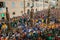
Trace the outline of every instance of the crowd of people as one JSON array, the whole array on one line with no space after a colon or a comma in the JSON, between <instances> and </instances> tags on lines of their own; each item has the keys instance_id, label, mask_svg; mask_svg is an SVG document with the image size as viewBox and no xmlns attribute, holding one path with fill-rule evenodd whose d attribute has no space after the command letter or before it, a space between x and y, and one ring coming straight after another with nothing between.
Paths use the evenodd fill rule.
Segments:
<instances>
[{"instance_id":1,"label":"crowd of people","mask_svg":"<svg viewBox=\"0 0 60 40\"><path fill-rule=\"evenodd\" d=\"M30 23L31 25L29 17L22 17L18 20L20 21L13 21L11 22L11 26L13 29L9 31L8 31L8 27L6 23L0 23L0 40L60 40L60 25L55 23L55 21L53 21L49 24L46 24L45 20L44 22L44 16L42 19L41 17L35 18L33 19L34 23L34 25L35 26L31 27ZM8 32L6 32L7 30Z\"/></svg>"}]
</instances>

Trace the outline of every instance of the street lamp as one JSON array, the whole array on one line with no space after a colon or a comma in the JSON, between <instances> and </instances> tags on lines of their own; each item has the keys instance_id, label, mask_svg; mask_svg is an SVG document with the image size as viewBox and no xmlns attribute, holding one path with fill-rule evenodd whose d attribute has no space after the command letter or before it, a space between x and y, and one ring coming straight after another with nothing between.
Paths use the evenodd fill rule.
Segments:
<instances>
[{"instance_id":1,"label":"street lamp","mask_svg":"<svg viewBox=\"0 0 60 40\"><path fill-rule=\"evenodd\" d=\"M24 14L25 12L25 0L24 1Z\"/></svg>"},{"instance_id":2,"label":"street lamp","mask_svg":"<svg viewBox=\"0 0 60 40\"><path fill-rule=\"evenodd\" d=\"M11 30L10 21L10 16L8 12L8 7L6 7L6 18L8 22L7 25L8 25L8 29Z\"/></svg>"},{"instance_id":3,"label":"street lamp","mask_svg":"<svg viewBox=\"0 0 60 40\"><path fill-rule=\"evenodd\" d=\"M43 11L44 9L44 0L43 1Z\"/></svg>"},{"instance_id":4,"label":"street lamp","mask_svg":"<svg viewBox=\"0 0 60 40\"><path fill-rule=\"evenodd\" d=\"M50 15L50 3L48 2L49 3L48 10L47 19L46 23L47 25L47 27L50 22L50 17L49 19Z\"/></svg>"},{"instance_id":5,"label":"street lamp","mask_svg":"<svg viewBox=\"0 0 60 40\"><path fill-rule=\"evenodd\" d=\"M54 9L55 7L55 1L51 1L49 0L48 4L49 2L48 10L48 14L47 14L48 16L47 21L48 19L47 24L51 23L50 22L50 9Z\"/></svg>"},{"instance_id":6,"label":"street lamp","mask_svg":"<svg viewBox=\"0 0 60 40\"><path fill-rule=\"evenodd\" d=\"M31 8L30 19L31 27L35 26L33 24L33 20L34 10L35 9Z\"/></svg>"}]
</instances>

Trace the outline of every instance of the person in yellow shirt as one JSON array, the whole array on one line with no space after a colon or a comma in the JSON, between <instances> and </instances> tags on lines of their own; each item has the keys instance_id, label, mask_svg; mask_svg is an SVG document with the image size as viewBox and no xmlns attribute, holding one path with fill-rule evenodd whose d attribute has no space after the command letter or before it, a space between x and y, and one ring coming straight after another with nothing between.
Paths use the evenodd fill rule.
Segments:
<instances>
[{"instance_id":1,"label":"person in yellow shirt","mask_svg":"<svg viewBox=\"0 0 60 40\"><path fill-rule=\"evenodd\" d=\"M48 27L46 26L48 25L44 23L44 28Z\"/></svg>"},{"instance_id":2,"label":"person in yellow shirt","mask_svg":"<svg viewBox=\"0 0 60 40\"><path fill-rule=\"evenodd\" d=\"M49 25L48 28L51 29L52 27L52 25Z\"/></svg>"},{"instance_id":3,"label":"person in yellow shirt","mask_svg":"<svg viewBox=\"0 0 60 40\"><path fill-rule=\"evenodd\" d=\"M37 22L38 22L37 18L36 21Z\"/></svg>"},{"instance_id":4,"label":"person in yellow shirt","mask_svg":"<svg viewBox=\"0 0 60 40\"><path fill-rule=\"evenodd\" d=\"M32 19L33 21L34 23L34 19Z\"/></svg>"},{"instance_id":5,"label":"person in yellow shirt","mask_svg":"<svg viewBox=\"0 0 60 40\"><path fill-rule=\"evenodd\" d=\"M7 29L7 26L4 22L2 25L2 28L0 29L5 30Z\"/></svg>"},{"instance_id":6,"label":"person in yellow shirt","mask_svg":"<svg viewBox=\"0 0 60 40\"><path fill-rule=\"evenodd\" d=\"M42 24L44 21L44 19L42 19Z\"/></svg>"},{"instance_id":7,"label":"person in yellow shirt","mask_svg":"<svg viewBox=\"0 0 60 40\"><path fill-rule=\"evenodd\" d=\"M2 29L6 29L7 27L8 26L4 23L2 26Z\"/></svg>"},{"instance_id":8,"label":"person in yellow shirt","mask_svg":"<svg viewBox=\"0 0 60 40\"><path fill-rule=\"evenodd\" d=\"M54 24L52 24L52 29L56 28L56 25Z\"/></svg>"},{"instance_id":9,"label":"person in yellow shirt","mask_svg":"<svg viewBox=\"0 0 60 40\"><path fill-rule=\"evenodd\" d=\"M46 24L42 23L41 22L40 27L44 28L46 26L44 25Z\"/></svg>"}]
</instances>

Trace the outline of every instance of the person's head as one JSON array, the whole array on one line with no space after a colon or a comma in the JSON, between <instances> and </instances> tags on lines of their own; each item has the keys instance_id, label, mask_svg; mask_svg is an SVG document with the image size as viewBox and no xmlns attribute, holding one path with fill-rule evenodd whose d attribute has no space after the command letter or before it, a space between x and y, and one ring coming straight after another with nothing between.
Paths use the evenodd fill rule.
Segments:
<instances>
[{"instance_id":1,"label":"person's head","mask_svg":"<svg viewBox=\"0 0 60 40\"><path fill-rule=\"evenodd\" d=\"M1 24L4 25L4 23Z\"/></svg>"}]
</instances>

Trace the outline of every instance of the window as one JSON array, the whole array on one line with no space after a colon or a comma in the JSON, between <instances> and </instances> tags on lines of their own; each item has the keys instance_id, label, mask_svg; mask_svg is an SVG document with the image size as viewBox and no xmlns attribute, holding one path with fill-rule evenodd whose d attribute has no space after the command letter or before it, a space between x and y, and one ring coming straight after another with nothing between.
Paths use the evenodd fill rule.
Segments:
<instances>
[{"instance_id":1,"label":"window","mask_svg":"<svg viewBox=\"0 0 60 40\"><path fill-rule=\"evenodd\" d=\"M37 13L37 9L36 7L36 11Z\"/></svg>"},{"instance_id":2,"label":"window","mask_svg":"<svg viewBox=\"0 0 60 40\"><path fill-rule=\"evenodd\" d=\"M12 8L14 8L15 7L15 3L13 1L12 3Z\"/></svg>"},{"instance_id":3,"label":"window","mask_svg":"<svg viewBox=\"0 0 60 40\"><path fill-rule=\"evenodd\" d=\"M57 0L51 0L54 1L59 1Z\"/></svg>"},{"instance_id":4,"label":"window","mask_svg":"<svg viewBox=\"0 0 60 40\"><path fill-rule=\"evenodd\" d=\"M24 3L22 2L20 2L20 7L24 7Z\"/></svg>"},{"instance_id":5,"label":"window","mask_svg":"<svg viewBox=\"0 0 60 40\"><path fill-rule=\"evenodd\" d=\"M46 7L49 5L45 4L42 6Z\"/></svg>"},{"instance_id":6,"label":"window","mask_svg":"<svg viewBox=\"0 0 60 40\"><path fill-rule=\"evenodd\" d=\"M36 3L36 7L39 7L39 3Z\"/></svg>"},{"instance_id":7,"label":"window","mask_svg":"<svg viewBox=\"0 0 60 40\"><path fill-rule=\"evenodd\" d=\"M58 1L59 0L57 0L57 1Z\"/></svg>"},{"instance_id":8,"label":"window","mask_svg":"<svg viewBox=\"0 0 60 40\"><path fill-rule=\"evenodd\" d=\"M34 3L33 2L31 8L34 7Z\"/></svg>"},{"instance_id":9,"label":"window","mask_svg":"<svg viewBox=\"0 0 60 40\"><path fill-rule=\"evenodd\" d=\"M38 1L40 0L36 0L34 1Z\"/></svg>"},{"instance_id":10,"label":"window","mask_svg":"<svg viewBox=\"0 0 60 40\"><path fill-rule=\"evenodd\" d=\"M56 8L54 7L54 6L50 8L52 9Z\"/></svg>"},{"instance_id":11,"label":"window","mask_svg":"<svg viewBox=\"0 0 60 40\"><path fill-rule=\"evenodd\" d=\"M39 4L39 6L43 6L43 4Z\"/></svg>"},{"instance_id":12,"label":"window","mask_svg":"<svg viewBox=\"0 0 60 40\"><path fill-rule=\"evenodd\" d=\"M56 6L56 2L55 1L51 1L50 5L55 7Z\"/></svg>"},{"instance_id":13,"label":"window","mask_svg":"<svg viewBox=\"0 0 60 40\"><path fill-rule=\"evenodd\" d=\"M47 2L49 1L45 0L45 3L49 3Z\"/></svg>"},{"instance_id":14,"label":"window","mask_svg":"<svg viewBox=\"0 0 60 40\"><path fill-rule=\"evenodd\" d=\"M33 8L34 7L34 3L32 3Z\"/></svg>"},{"instance_id":15,"label":"window","mask_svg":"<svg viewBox=\"0 0 60 40\"><path fill-rule=\"evenodd\" d=\"M28 8L27 13L28 14L30 14L30 10Z\"/></svg>"},{"instance_id":16,"label":"window","mask_svg":"<svg viewBox=\"0 0 60 40\"><path fill-rule=\"evenodd\" d=\"M4 1L3 3L3 7L6 7L6 5Z\"/></svg>"},{"instance_id":17,"label":"window","mask_svg":"<svg viewBox=\"0 0 60 40\"><path fill-rule=\"evenodd\" d=\"M30 5L30 3L27 3L28 8Z\"/></svg>"}]
</instances>

